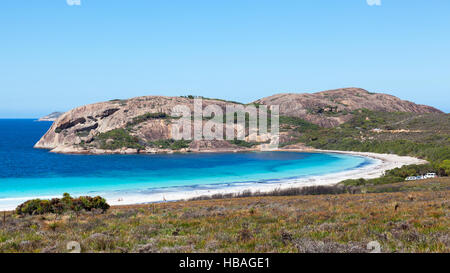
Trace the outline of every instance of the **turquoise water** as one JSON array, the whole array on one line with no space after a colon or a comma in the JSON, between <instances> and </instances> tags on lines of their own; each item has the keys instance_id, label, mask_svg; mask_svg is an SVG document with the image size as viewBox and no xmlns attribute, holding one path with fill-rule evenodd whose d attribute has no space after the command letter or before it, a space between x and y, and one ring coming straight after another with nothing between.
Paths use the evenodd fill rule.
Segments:
<instances>
[{"instance_id":1,"label":"turquoise water","mask_svg":"<svg viewBox=\"0 0 450 273\"><path fill-rule=\"evenodd\" d=\"M31 120L0 120L0 128L3 132L0 141L0 208L2 201L14 199L49 196L58 196L65 192L75 195L89 194L114 195L133 193L148 194L167 191L185 191L189 189L210 189L265 183L278 183L283 180L288 179L321 175L354 169L372 163L372 159L355 156L319 153L273 152L225 153L195 154L145 155L69 155L50 153L46 150L32 149L33 145L44 134L51 124L50 122L38 122Z\"/></svg>"}]
</instances>

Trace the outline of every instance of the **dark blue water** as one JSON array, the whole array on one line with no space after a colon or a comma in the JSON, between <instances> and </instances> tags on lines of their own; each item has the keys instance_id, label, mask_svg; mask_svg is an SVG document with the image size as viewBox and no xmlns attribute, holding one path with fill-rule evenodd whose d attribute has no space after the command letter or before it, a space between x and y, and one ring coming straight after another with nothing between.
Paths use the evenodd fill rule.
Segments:
<instances>
[{"instance_id":1,"label":"dark blue water","mask_svg":"<svg viewBox=\"0 0 450 273\"><path fill-rule=\"evenodd\" d=\"M312 153L277 152L220 153L202 154L140 155L70 155L50 153L48 150L34 149L33 146L47 130L51 126L51 122L39 122L32 120L0 120L0 128L2 133L0 139L0 208L15 205L26 198L57 196L67 192L75 195L88 194L101 194L105 196L121 197L138 193L142 195L159 192L185 191L189 189L209 189L259 183L276 183L281 180L319 175L353 169L371 163L370 159L344 155ZM146 200L141 196L141 200Z\"/></svg>"}]
</instances>

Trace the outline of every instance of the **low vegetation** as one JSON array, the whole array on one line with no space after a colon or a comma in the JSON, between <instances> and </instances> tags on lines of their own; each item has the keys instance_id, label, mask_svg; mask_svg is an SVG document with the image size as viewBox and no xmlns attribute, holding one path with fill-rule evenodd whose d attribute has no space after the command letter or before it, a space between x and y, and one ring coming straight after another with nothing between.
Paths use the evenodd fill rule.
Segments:
<instances>
[{"instance_id":1,"label":"low vegetation","mask_svg":"<svg viewBox=\"0 0 450 273\"><path fill-rule=\"evenodd\" d=\"M300 118L294 117L283 116L279 116L279 124L282 125L286 125L293 126L295 127L297 131L299 131L303 132L311 130L318 130L320 127L317 125L306 121Z\"/></svg>"},{"instance_id":2,"label":"low vegetation","mask_svg":"<svg viewBox=\"0 0 450 273\"><path fill-rule=\"evenodd\" d=\"M189 199L188 201L208 200L219 199L255 197L282 196L316 195L331 195L348 193L349 194L371 193L392 192L405 192L412 191L435 190L450 190L450 178L438 178L431 180L418 180L406 183L399 183L395 181L392 183L375 184L368 183L362 179L348 180L349 182L354 180L354 183L340 183L336 185L324 185L300 187L294 187L283 189L276 189L271 191L265 192L245 190L241 192L235 193L217 194L201 196Z\"/></svg>"},{"instance_id":3,"label":"low vegetation","mask_svg":"<svg viewBox=\"0 0 450 273\"><path fill-rule=\"evenodd\" d=\"M143 115L138 116L132 119L132 121L128 122L126 126L128 130L139 124L144 122L148 120L155 119L167 119L171 118L170 116L165 113L157 112L159 113L147 113Z\"/></svg>"},{"instance_id":4,"label":"low vegetation","mask_svg":"<svg viewBox=\"0 0 450 273\"><path fill-rule=\"evenodd\" d=\"M126 130L122 128L118 128L107 132L101 133L96 136L94 140L98 142L101 149L110 150L125 148L144 149L145 147L139 143L139 139L137 137L133 136Z\"/></svg>"},{"instance_id":5,"label":"low vegetation","mask_svg":"<svg viewBox=\"0 0 450 273\"><path fill-rule=\"evenodd\" d=\"M202 96L188 95L184 95L186 96L181 96L182 98L195 99L195 98L207 100L213 100L225 102L236 104L243 104L240 102L227 100L216 98L210 98Z\"/></svg>"},{"instance_id":6,"label":"low vegetation","mask_svg":"<svg viewBox=\"0 0 450 273\"><path fill-rule=\"evenodd\" d=\"M369 179L362 179L364 178L356 179L350 179L342 181L341 183L347 186L373 185L393 183L405 181L405 178L409 176L423 175L430 172L434 172L435 168L430 164L424 164L422 165L407 165L400 168L396 168L391 170L386 171L386 172L383 176L379 178ZM446 176L447 175L444 170L441 170L438 174L442 176Z\"/></svg>"},{"instance_id":7,"label":"low vegetation","mask_svg":"<svg viewBox=\"0 0 450 273\"><path fill-rule=\"evenodd\" d=\"M251 148L255 146L256 145L261 144L259 143L253 142L249 142L242 140L235 139L233 140L227 141L231 144L236 145L240 147Z\"/></svg>"},{"instance_id":8,"label":"low vegetation","mask_svg":"<svg viewBox=\"0 0 450 273\"><path fill-rule=\"evenodd\" d=\"M79 212L83 210L87 211L91 211L95 209L99 209L104 213L111 207L107 204L105 199L99 196L93 197L87 196L83 196L76 198L72 198L68 193L64 193L63 198L54 198L50 200L42 199L35 199L29 200L21 204L16 208L15 212L19 215L32 215L53 213L56 214L61 214L70 211Z\"/></svg>"},{"instance_id":9,"label":"low vegetation","mask_svg":"<svg viewBox=\"0 0 450 273\"><path fill-rule=\"evenodd\" d=\"M118 128L96 135L87 146L85 142L81 143L84 147L89 146L95 146L101 149L108 150L115 150L125 148L130 148L140 150L150 147L164 149L180 150L180 149L189 147L190 141L183 140L163 139L155 141L146 142L138 137L133 135L134 127L146 121L155 119L156 120L164 119L165 120L171 119L173 118L165 113L148 113L136 117L126 124L125 128Z\"/></svg>"},{"instance_id":10,"label":"low vegetation","mask_svg":"<svg viewBox=\"0 0 450 273\"><path fill-rule=\"evenodd\" d=\"M400 113L377 112L361 109L351 113L354 117L349 121L335 128L324 128L316 127L305 122L298 121L294 122L289 119L280 118L281 127L289 125L291 135L297 134L296 139L282 145L301 143L318 149L352 151L383 153L417 157L428 160L431 164L420 166L408 166L388 172L381 178L369 180L359 180L345 181L346 186L364 183L374 184L399 182L409 175L418 175L427 172L435 172L442 176L450 175L450 114L425 114L419 115L412 113Z\"/></svg>"},{"instance_id":11,"label":"low vegetation","mask_svg":"<svg viewBox=\"0 0 450 273\"><path fill-rule=\"evenodd\" d=\"M167 139L162 139L160 140L159 140L147 143L150 146L155 148L164 149L179 150L184 148L188 148L191 141L182 139L181 140Z\"/></svg>"},{"instance_id":12,"label":"low vegetation","mask_svg":"<svg viewBox=\"0 0 450 273\"><path fill-rule=\"evenodd\" d=\"M348 193L354 193L357 191L357 187L352 187L337 185L333 185L329 186L317 186L299 187L295 187L283 189L276 189L272 191L265 192L255 191L246 190L241 192L235 193L231 193L207 195L192 198L187 201L191 201L221 199L235 198L256 197L279 196L287 196L310 195L337 194Z\"/></svg>"},{"instance_id":13,"label":"low vegetation","mask_svg":"<svg viewBox=\"0 0 450 273\"><path fill-rule=\"evenodd\" d=\"M450 115L446 114L424 114L420 116L410 113L397 113L375 112L363 109L352 113L353 117L350 121L335 128L324 128L303 131L299 141L313 147L321 149L387 153L415 156L429 160L435 168L445 160L450 160Z\"/></svg>"},{"instance_id":14,"label":"low vegetation","mask_svg":"<svg viewBox=\"0 0 450 273\"><path fill-rule=\"evenodd\" d=\"M380 244L382 252L450 252L450 225L449 210L450 178L426 180L374 186L365 193L348 193L290 196L267 196L159 203L155 204L113 207L103 214L82 211L78 214L70 210L56 217L54 213L35 215L8 213L0 224L0 252L68 252L67 243L73 241L80 243L82 252L177 252L181 253L192 252L369 252L366 245L373 240Z\"/></svg>"}]
</instances>

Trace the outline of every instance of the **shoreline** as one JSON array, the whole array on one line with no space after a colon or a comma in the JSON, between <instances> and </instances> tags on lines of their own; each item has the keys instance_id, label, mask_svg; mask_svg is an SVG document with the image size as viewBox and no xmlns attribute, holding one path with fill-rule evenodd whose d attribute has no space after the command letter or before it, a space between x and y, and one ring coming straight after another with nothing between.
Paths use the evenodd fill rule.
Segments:
<instances>
[{"instance_id":1,"label":"shoreline","mask_svg":"<svg viewBox=\"0 0 450 273\"><path fill-rule=\"evenodd\" d=\"M150 194L146 196L130 196L122 197L121 201L114 200L108 201L110 205L116 206L123 205L133 205L157 202L172 201L182 201L201 196L219 194L239 193L248 190L252 191L267 192L277 189L283 189L295 187L313 186L320 185L333 185L347 179L354 179L363 178L367 179L376 178L382 176L385 171L406 165L415 164L425 164L429 162L409 156L401 156L390 154L381 154L365 152L342 151L310 149L279 149L275 151L292 152L307 152L344 154L371 158L376 162L356 169L335 173L316 176L312 176L305 178L299 178L287 179L274 183L256 183L251 185L233 186L218 189L181 191L174 192Z\"/></svg>"},{"instance_id":2,"label":"shoreline","mask_svg":"<svg viewBox=\"0 0 450 273\"><path fill-rule=\"evenodd\" d=\"M382 154L362 152L326 150L308 149L278 149L274 151L289 152L326 153L343 154L370 158L374 161L367 165L354 169L328 174L306 177L291 178L285 179L272 183L253 183L245 185L241 183L232 184L224 183L225 187L207 189L199 189L191 188L184 190L180 190L176 187L172 188L165 188L161 192L156 191L153 193L143 193L125 194L122 192L107 194L103 196L111 206L130 205L134 205L158 202L171 201L181 201L201 196L208 196L216 194L222 194L237 193L249 190L253 192L268 192L277 189L283 189L297 187L324 185L333 185L347 179L354 179L363 178L367 179L380 177L385 171L406 165L415 164L424 164L428 163L427 161L407 156L401 156L390 154ZM0 207L0 211L15 209L11 205ZM16 200L29 200L25 198L12 198ZM48 196L40 198L53 198L53 196ZM9 198L7 198L0 201L5 201Z\"/></svg>"}]
</instances>

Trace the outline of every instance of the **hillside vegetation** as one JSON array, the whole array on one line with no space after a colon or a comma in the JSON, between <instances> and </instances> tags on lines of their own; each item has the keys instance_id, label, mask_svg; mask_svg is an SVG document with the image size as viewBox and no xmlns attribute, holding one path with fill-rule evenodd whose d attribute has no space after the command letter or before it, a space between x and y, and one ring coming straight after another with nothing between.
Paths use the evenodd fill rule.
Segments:
<instances>
[{"instance_id":1,"label":"hillside vegetation","mask_svg":"<svg viewBox=\"0 0 450 273\"><path fill-rule=\"evenodd\" d=\"M290 196L270 196L163 203L143 205L113 207L104 213L94 211L67 211L61 214L49 213L41 215L19 215L8 213L0 223L0 252L68 252L67 243L73 241L80 243L82 252L287 252L369 252L366 245L373 240L380 244L382 252L450 252L450 225L449 210L450 178L441 178L422 181L373 186L364 194L329 194Z\"/></svg>"},{"instance_id":2,"label":"hillside vegetation","mask_svg":"<svg viewBox=\"0 0 450 273\"><path fill-rule=\"evenodd\" d=\"M305 125L298 121L298 127L295 122L283 123L284 128L288 125L287 131L289 135L295 135L294 139L280 145L285 146L297 143L301 143L318 149L386 153L412 156L428 160L431 164L420 166L408 166L387 173L390 179L385 178L384 182L402 181L408 175L422 174L431 171L444 175L450 175L450 115L437 113L417 115L413 113L387 112L376 112L365 109L361 109L352 112L353 118L337 127L333 128L327 128L315 127L311 124Z\"/></svg>"}]
</instances>

